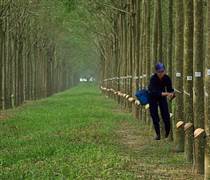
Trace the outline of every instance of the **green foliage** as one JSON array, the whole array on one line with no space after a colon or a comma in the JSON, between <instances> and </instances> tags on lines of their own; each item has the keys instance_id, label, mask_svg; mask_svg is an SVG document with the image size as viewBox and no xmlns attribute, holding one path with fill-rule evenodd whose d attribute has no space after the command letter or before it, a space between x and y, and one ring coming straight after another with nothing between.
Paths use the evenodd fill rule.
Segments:
<instances>
[{"instance_id":1,"label":"green foliage","mask_svg":"<svg viewBox=\"0 0 210 180\"><path fill-rule=\"evenodd\" d=\"M79 76L92 76L97 77L98 73L99 62L99 58L98 54L96 50L95 37L92 32L89 24L91 18L89 12L85 10L84 5L80 1L72 0L42 0L37 4L37 8L36 12L38 15L36 18L36 20L40 26L40 29L42 29L42 36L51 40L56 45L57 51L56 49L57 61L61 62L67 66L75 73L79 74Z\"/></svg>"},{"instance_id":2,"label":"green foliage","mask_svg":"<svg viewBox=\"0 0 210 180\"><path fill-rule=\"evenodd\" d=\"M38 20L41 25L45 36L52 40L56 44L57 52L57 61L62 61L66 65L70 67L71 71L80 75L81 76L92 76L97 77L99 73L100 69L100 51L99 42L102 43L108 41L112 41L114 32L113 25L113 18L117 12L108 6L119 6L118 1L104 0L106 1L94 0L43 0L38 3L37 12L38 10L39 14Z\"/></svg>"}]
</instances>

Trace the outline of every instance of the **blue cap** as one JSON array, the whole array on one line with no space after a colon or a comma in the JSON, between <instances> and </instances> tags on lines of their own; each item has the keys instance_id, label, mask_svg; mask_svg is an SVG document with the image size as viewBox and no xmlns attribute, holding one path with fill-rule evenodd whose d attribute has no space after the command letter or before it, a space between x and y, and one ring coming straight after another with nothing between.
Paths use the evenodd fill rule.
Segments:
<instances>
[{"instance_id":1,"label":"blue cap","mask_svg":"<svg viewBox=\"0 0 210 180\"><path fill-rule=\"evenodd\" d=\"M155 70L158 71L164 71L165 69L165 68L164 64L161 63L157 63L155 66Z\"/></svg>"}]
</instances>

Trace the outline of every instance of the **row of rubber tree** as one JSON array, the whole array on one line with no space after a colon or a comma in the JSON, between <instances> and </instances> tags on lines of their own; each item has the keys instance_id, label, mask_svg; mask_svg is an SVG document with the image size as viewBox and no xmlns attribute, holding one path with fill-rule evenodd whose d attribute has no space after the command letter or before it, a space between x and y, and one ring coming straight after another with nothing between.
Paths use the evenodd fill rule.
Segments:
<instances>
[{"instance_id":1,"label":"row of rubber tree","mask_svg":"<svg viewBox=\"0 0 210 180\"><path fill-rule=\"evenodd\" d=\"M0 3L0 109L6 109L20 105L27 100L34 100L49 96L72 86L78 82L76 75L71 74L70 68L68 64L57 56L57 41L54 37L56 36L55 31L53 28L58 25L49 13L50 9L45 7L43 3L45 1L33 0L1 0Z\"/></svg>"},{"instance_id":2,"label":"row of rubber tree","mask_svg":"<svg viewBox=\"0 0 210 180\"><path fill-rule=\"evenodd\" d=\"M104 21L104 36L98 37L102 66L101 78L102 76L102 88L107 95L113 97L124 107L132 112L137 119L150 123L148 112L145 108L138 105L132 101L125 100L126 98L134 96L137 89L147 88L150 77L154 71L154 65L158 62L163 62L166 66L167 72L172 78L177 97L170 105L171 112L173 112L172 125L173 123L173 132L170 139L174 141L176 152L185 152L186 160L192 163L194 173L205 174L205 179L210 179L210 80L210 0L158 0L154 1L150 0L121 0L108 5L103 5L112 12L108 15L103 12L103 19L107 19L108 23Z\"/></svg>"}]
</instances>

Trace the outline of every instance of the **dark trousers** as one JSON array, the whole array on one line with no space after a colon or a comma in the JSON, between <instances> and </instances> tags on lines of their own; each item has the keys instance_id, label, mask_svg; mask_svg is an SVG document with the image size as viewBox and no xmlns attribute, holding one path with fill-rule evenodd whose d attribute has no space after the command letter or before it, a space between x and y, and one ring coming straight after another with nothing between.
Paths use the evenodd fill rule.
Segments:
<instances>
[{"instance_id":1,"label":"dark trousers","mask_svg":"<svg viewBox=\"0 0 210 180\"><path fill-rule=\"evenodd\" d=\"M153 123L157 136L160 136L160 126L159 124L160 120L158 112L158 106L159 106L162 118L164 123L166 135L168 135L170 131L170 116L169 112L168 105L166 97L162 97L157 99L151 97L150 100L150 112L153 122Z\"/></svg>"}]
</instances>

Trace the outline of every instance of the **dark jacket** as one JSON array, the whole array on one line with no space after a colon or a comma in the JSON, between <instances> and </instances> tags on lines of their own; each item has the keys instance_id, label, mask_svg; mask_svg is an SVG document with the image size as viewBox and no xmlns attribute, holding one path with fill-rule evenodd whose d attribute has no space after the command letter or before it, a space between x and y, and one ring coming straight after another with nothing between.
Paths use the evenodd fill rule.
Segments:
<instances>
[{"instance_id":1,"label":"dark jacket","mask_svg":"<svg viewBox=\"0 0 210 180\"><path fill-rule=\"evenodd\" d=\"M155 74L151 77L148 89L149 90L149 94L151 98L157 98L157 99L162 97L162 92L174 92L174 89L172 87L172 83L170 77L167 75L163 75L165 76L161 79L158 78L157 74Z\"/></svg>"}]
</instances>

